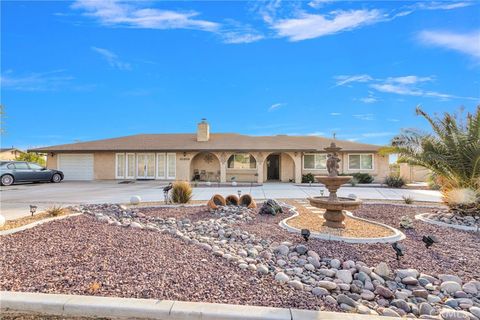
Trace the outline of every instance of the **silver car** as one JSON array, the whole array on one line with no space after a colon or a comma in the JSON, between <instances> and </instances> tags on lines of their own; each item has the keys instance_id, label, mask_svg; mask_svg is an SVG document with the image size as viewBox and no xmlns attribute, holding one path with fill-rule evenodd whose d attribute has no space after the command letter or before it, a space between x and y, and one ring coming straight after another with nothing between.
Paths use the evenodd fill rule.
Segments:
<instances>
[{"instance_id":1,"label":"silver car","mask_svg":"<svg viewBox=\"0 0 480 320\"><path fill-rule=\"evenodd\" d=\"M45 181L57 183L62 181L64 177L63 172L58 170L48 169L38 164L22 161L0 161L0 179L1 185L6 186L12 185L17 182L36 182Z\"/></svg>"}]
</instances>

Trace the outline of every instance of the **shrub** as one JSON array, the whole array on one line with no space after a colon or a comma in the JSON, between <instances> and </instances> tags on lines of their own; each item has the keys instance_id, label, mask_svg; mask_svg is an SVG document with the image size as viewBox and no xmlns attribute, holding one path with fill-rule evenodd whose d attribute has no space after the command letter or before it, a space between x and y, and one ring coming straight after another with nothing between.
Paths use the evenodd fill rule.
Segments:
<instances>
[{"instance_id":1,"label":"shrub","mask_svg":"<svg viewBox=\"0 0 480 320\"><path fill-rule=\"evenodd\" d=\"M400 188L404 186L405 185L405 181L402 177L395 175L391 175L386 178L385 183L388 186L394 188Z\"/></svg>"},{"instance_id":2,"label":"shrub","mask_svg":"<svg viewBox=\"0 0 480 320\"><path fill-rule=\"evenodd\" d=\"M313 183L315 179L314 180L314 175L311 173L306 174L302 175L302 183Z\"/></svg>"},{"instance_id":3,"label":"shrub","mask_svg":"<svg viewBox=\"0 0 480 320\"><path fill-rule=\"evenodd\" d=\"M173 184L173 186L171 192L171 200L175 203L187 203L191 200L192 196L192 189L190 183L189 183L185 181L178 181Z\"/></svg>"},{"instance_id":4,"label":"shrub","mask_svg":"<svg viewBox=\"0 0 480 320\"><path fill-rule=\"evenodd\" d=\"M359 182L354 176L350 181L350 182L353 187L357 185Z\"/></svg>"},{"instance_id":5,"label":"shrub","mask_svg":"<svg viewBox=\"0 0 480 320\"><path fill-rule=\"evenodd\" d=\"M410 196L402 196L402 198L405 204L412 204L414 202L414 198Z\"/></svg>"},{"instance_id":6,"label":"shrub","mask_svg":"<svg viewBox=\"0 0 480 320\"><path fill-rule=\"evenodd\" d=\"M59 206L54 206L50 208L46 210L46 211L49 215L55 217L64 214L65 210L63 207Z\"/></svg>"},{"instance_id":7,"label":"shrub","mask_svg":"<svg viewBox=\"0 0 480 320\"><path fill-rule=\"evenodd\" d=\"M368 184L373 182L374 180L373 176L372 176L368 173L355 173L351 175L358 181L358 183L364 184Z\"/></svg>"}]
</instances>

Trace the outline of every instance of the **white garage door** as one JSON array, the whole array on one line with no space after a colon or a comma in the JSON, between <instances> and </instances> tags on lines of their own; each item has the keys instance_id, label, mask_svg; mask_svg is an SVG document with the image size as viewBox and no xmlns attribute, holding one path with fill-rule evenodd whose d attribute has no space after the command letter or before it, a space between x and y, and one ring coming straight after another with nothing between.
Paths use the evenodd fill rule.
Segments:
<instances>
[{"instance_id":1,"label":"white garage door","mask_svg":"<svg viewBox=\"0 0 480 320\"><path fill-rule=\"evenodd\" d=\"M94 176L93 171L93 154L59 154L58 163L58 169L64 172L64 180L93 180Z\"/></svg>"}]
</instances>

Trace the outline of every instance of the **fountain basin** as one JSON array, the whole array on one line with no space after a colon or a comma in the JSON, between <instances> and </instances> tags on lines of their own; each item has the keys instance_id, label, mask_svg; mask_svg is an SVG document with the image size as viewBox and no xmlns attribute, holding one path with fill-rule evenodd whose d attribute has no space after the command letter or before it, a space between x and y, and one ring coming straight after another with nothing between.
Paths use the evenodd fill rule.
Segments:
<instances>
[{"instance_id":1,"label":"fountain basin","mask_svg":"<svg viewBox=\"0 0 480 320\"><path fill-rule=\"evenodd\" d=\"M326 221L322 224L325 226L335 228L345 228L345 222L344 224L345 217L344 210L353 210L357 208L361 205L362 201L357 199L352 198L340 197L340 198L335 196L332 200L331 194L329 197L319 197L307 198L312 206L326 210L323 216Z\"/></svg>"}]
</instances>

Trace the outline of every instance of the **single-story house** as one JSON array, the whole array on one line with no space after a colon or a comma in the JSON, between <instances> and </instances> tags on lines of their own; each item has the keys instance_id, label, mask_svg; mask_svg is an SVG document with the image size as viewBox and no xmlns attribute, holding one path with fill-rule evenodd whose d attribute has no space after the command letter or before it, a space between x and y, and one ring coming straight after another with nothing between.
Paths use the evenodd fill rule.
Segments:
<instances>
[{"instance_id":1,"label":"single-story house","mask_svg":"<svg viewBox=\"0 0 480 320\"><path fill-rule=\"evenodd\" d=\"M399 166L399 175L403 178L409 183L414 182L427 182L431 173L432 172L428 169L420 166L416 166L410 165L406 163L400 163Z\"/></svg>"},{"instance_id":2,"label":"single-story house","mask_svg":"<svg viewBox=\"0 0 480 320\"><path fill-rule=\"evenodd\" d=\"M303 174L326 175L326 152L322 149L328 146L334 140L317 136L290 136L286 135L264 136L253 136L230 133L217 133L211 134L209 124L204 120L198 124L197 132L193 134L143 134L107 139L37 148L29 151L47 154L47 167L62 170L67 180L86 180L109 179L126 180L131 179L192 180L218 182L227 182L232 181L262 183L266 181L301 182ZM347 141L335 140L336 145L344 149L340 153L342 173L368 172L379 182L389 174L389 158L378 153L380 146Z\"/></svg>"},{"instance_id":3,"label":"single-story house","mask_svg":"<svg viewBox=\"0 0 480 320\"><path fill-rule=\"evenodd\" d=\"M0 160L14 160L19 156L22 154L26 153L25 152L16 148L12 147L10 148L0 148Z\"/></svg>"}]
</instances>

